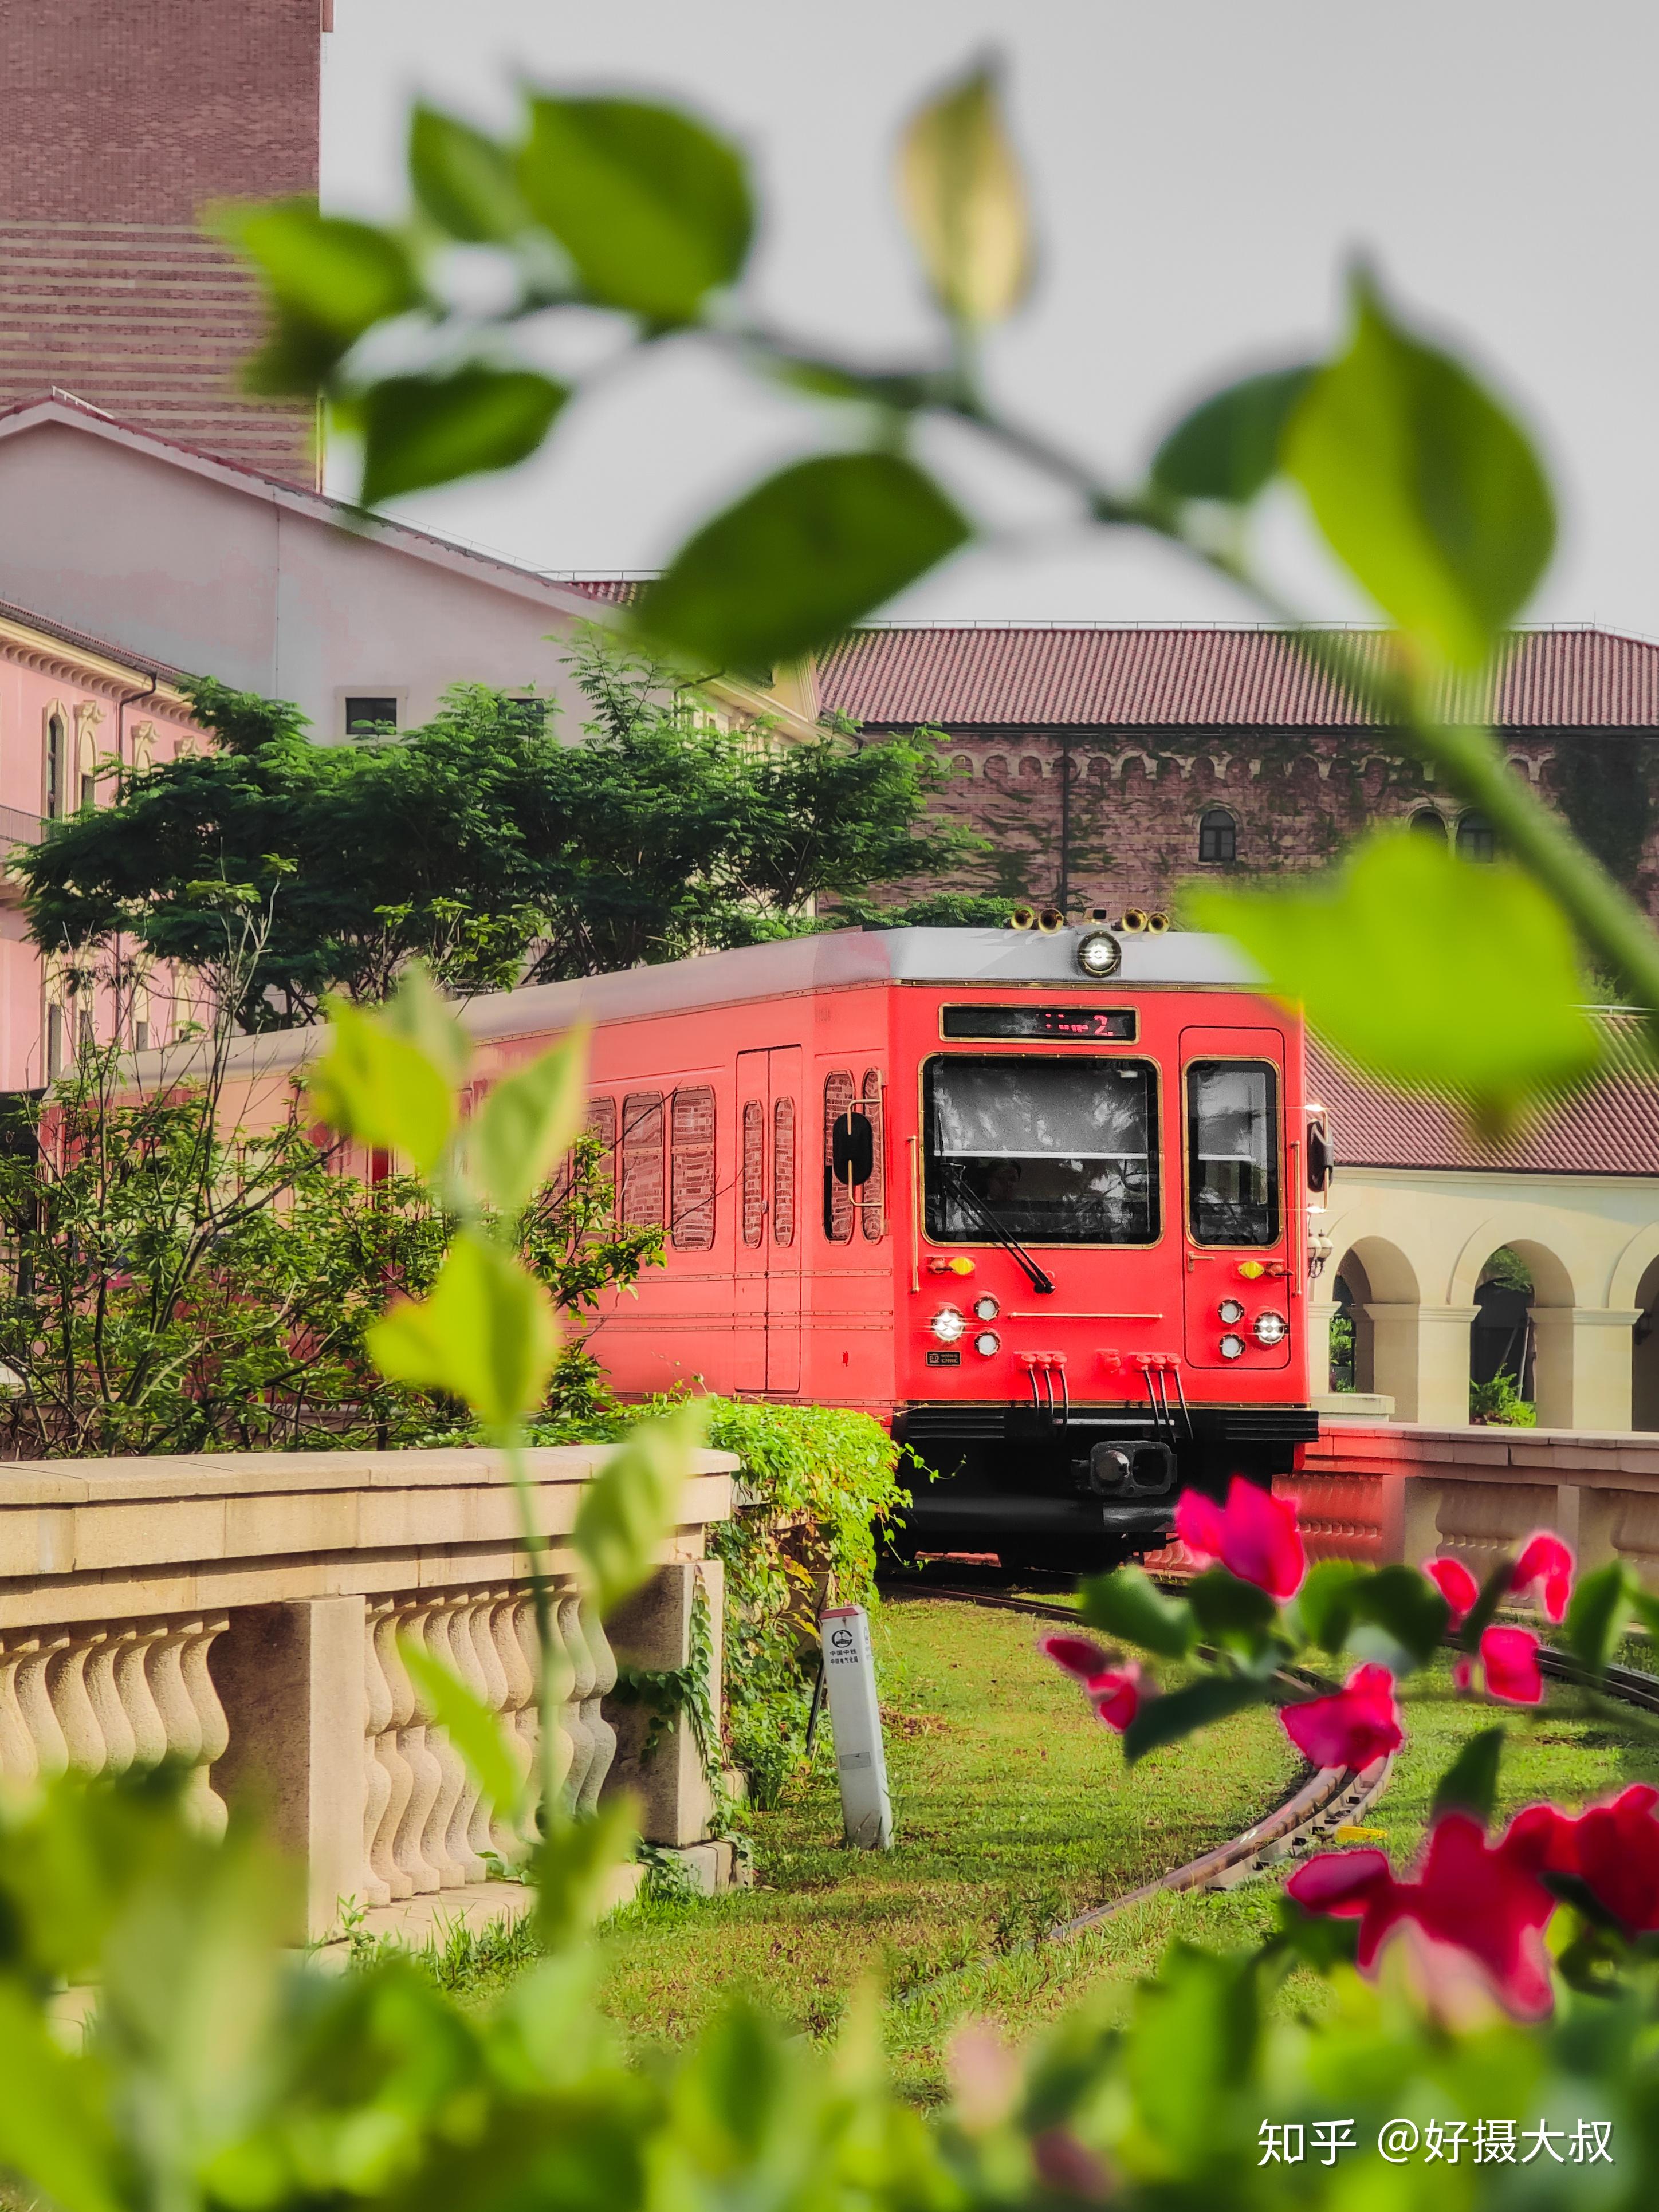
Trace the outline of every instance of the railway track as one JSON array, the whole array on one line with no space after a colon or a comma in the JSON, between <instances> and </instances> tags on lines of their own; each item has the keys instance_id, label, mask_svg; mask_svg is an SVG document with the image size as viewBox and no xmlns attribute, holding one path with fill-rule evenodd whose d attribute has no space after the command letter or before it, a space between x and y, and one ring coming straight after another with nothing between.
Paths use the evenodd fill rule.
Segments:
<instances>
[{"instance_id":1,"label":"railway track","mask_svg":"<svg viewBox=\"0 0 1659 2212\"><path fill-rule=\"evenodd\" d=\"M1229 1888L1278 1863L1306 1856L1345 1826L1356 1823L1387 1786L1392 1766L1391 1756L1360 1770L1346 1767L1319 1770L1305 1779L1267 1814L1219 1846L1115 1899L1053 1927L1039 1941L1060 1943L1075 1938L1129 1907L1164 1893ZM912 1595L973 1605L982 1609L1012 1612L1076 1628L1079 1620L1073 1607L1012 1593L908 1578L891 1586ZM1609 1667L1605 1679L1607 1693L1618 1700L1659 1715L1659 1678L1626 1668ZM1303 1668L1291 1667L1275 1677L1289 1689L1328 1689L1335 1686ZM1573 1669L1565 1655L1545 1646L1539 1652L1540 1670L1552 1679L1570 1679Z\"/></svg>"}]
</instances>

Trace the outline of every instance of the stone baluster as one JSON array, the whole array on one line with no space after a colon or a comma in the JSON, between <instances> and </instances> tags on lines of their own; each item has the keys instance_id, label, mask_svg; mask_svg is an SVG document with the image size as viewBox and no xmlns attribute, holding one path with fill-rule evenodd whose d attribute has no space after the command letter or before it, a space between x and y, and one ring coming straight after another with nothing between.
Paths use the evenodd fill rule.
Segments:
<instances>
[{"instance_id":1,"label":"stone baluster","mask_svg":"<svg viewBox=\"0 0 1659 2212\"><path fill-rule=\"evenodd\" d=\"M55 1661L66 1650L70 1640L66 1632L31 1637L19 1644L21 1657L15 1683L19 1706L32 1742L39 1772L46 1778L64 1772L70 1761L64 1731L52 1703L48 1678Z\"/></svg>"},{"instance_id":2,"label":"stone baluster","mask_svg":"<svg viewBox=\"0 0 1659 2212\"><path fill-rule=\"evenodd\" d=\"M392 1615L397 1633L384 1648L388 1660L388 1679L392 1692L398 1749L412 1771L412 1787L398 1828L393 1849L398 1865L410 1878L416 1893L429 1893L443 1887L441 1869L426 1853L433 1813L444 1784L444 1771L428 1742L427 1726L410 1677L398 1647L398 1637L412 1632L412 1618L423 1601L400 1601Z\"/></svg>"},{"instance_id":3,"label":"stone baluster","mask_svg":"<svg viewBox=\"0 0 1659 2212\"><path fill-rule=\"evenodd\" d=\"M115 1649L114 1686L133 1741L132 1764L147 1770L161 1766L169 1753L167 1730L148 1674L157 1647L167 1632L165 1622L139 1624L131 1632L124 1632Z\"/></svg>"},{"instance_id":4,"label":"stone baluster","mask_svg":"<svg viewBox=\"0 0 1659 2212\"><path fill-rule=\"evenodd\" d=\"M394 1601L376 1604L370 1615L368 1643L372 1656L368 1675L371 1711L380 1711L383 1692L385 1717L372 1746L376 1763L386 1772L387 1786L380 1820L369 1846L369 1863L377 1880L386 1887L392 1899L402 1900L416 1893L413 1870L398 1854L398 1840L416 1785L416 1771L400 1745L399 1700L408 1677L395 1648L398 1622ZM413 1710L411 1692L404 1723Z\"/></svg>"},{"instance_id":5,"label":"stone baluster","mask_svg":"<svg viewBox=\"0 0 1659 2212\"><path fill-rule=\"evenodd\" d=\"M392 1775L380 1754L380 1741L392 1717L391 1692L375 1644L376 1609L371 1607L367 1613L364 1638L364 1693L365 1731L363 1750L364 1794L362 1895L371 1906L388 1905L394 1894L389 1863L384 1873L377 1861L377 1851L392 1795Z\"/></svg>"},{"instance_id":6,"label":"stone baluster","mask_svg":"<svg viewBox=\"0 0 1659 2212\"><path fill-rule=\"evenodd\" d=\"M470 1844L471 1822L482 1793L478 1779L445 1729L434 1730L434 1747L446 1765L446 1790L436 1814L443 1822L438 1844L446 1862L446 1887L484 1881L488 1869ZM477 1692L482 1685L470 1679L477 1671L476 1659L468 1657L467 1642L459 1632L465 1599L448 1595L436 1601L427 1613L424 1625L427 1648L436 1661Z\"/></svg>"},{"instance_id":7,"label":"stone baluster","mask_svg":"<svg viewBox=\"0 0 1659 2212\"><path fill-rule=\"evenodd\" d=\"M495 1653L503 1683L501 1710L504 1732L524 1781L528 1785L534 1771L534 1721L535 1676L517 1632L517 1612L525 1601L522 1594L509 1588L492 1591L484 1615L485 1634ZM498 1814L492 1826L493 1848L506 1856L520 1849L523 1839L507 1820Z\"/></svg>"},{"instance_id":8,"label":"stone baluster","mask_svg":"<svg viewBox=\"0 0 1659 2212\"><path fill-rule=\"evenodd\" d=\"M210 1768L228 1750L230 1729L210 1670L211 1644L228 1628L228 1617L219 1613L188 1622L180 1671L195 1712L202 1747L187 1802L202 1832L211 1836L223 1835L228 1820L228 1807L211 1784Z\"/></svg>"},{"instance_id":9,"label":"stone baluster","mask_svg":"<svg viewBox=\"0 0 1659 2212\"><path fill-rule=\"evenodd\" d=\"M617 1686L617 1666L596 1607L585 1596L580 1603L580 1619L594 1668L592 1686L582 1702L582 1717L594 1743L593 1755L576 1802L580 1810L590 1813L596 1806L604 1783L616 1758L617 1733L603 1715L601 1700Z\"/></svg>"},{"instance_id":10,"label":"stone baluster","mask_svg":"<svg viewBox=\"0 0 1659 2212\"><path fill-rule=\"evenodd\" d=\"M201 1720L184 1674L184 1653L190 1638L201 1633L201 1621L185 1619L161 1623L149 1662L148 1682L163 1731L167 1756L194 1771L202 1768L204 1747Z\"/></svg>"},{"instance_id":11,"label":"stone baluster","mask_svg":"<svg viewBox=\"0 0 1659 2212\"><path fill-rule=\"evenodd\" d=\"M131 1664L131 1656L122 1647L134 1645L137 1631L130 1624L111 1626L99 1639L88 1657L84 1673L85 1686L103 1742L102 1771L108 1776L125 1772L133 1765L137 1747L136 1735L123 1703L117 1679L118 1661Z\"/></svg>"},{"instance_id":12,"label":"stone baluster","mask_svg":"<svg viewBox=\"0 0 1659 2212\"><path fill-rule=\"evenodd\" d=\"M561 1724L572 1743L572 1757L563 1782L568 1801L573 1807L581 1804L586 1777L596 1756L597 1746L586 1720L587 1703L592 1699L597 1673L581 1626L580 1594L574 1588L558 1593L557 1618L560 1638L571 1662L571 1689L561 1711Z\"/></svg>"},{"instance_id":13,"label":"stone baluster","mask_svg":"<svg viewBox=\"0 0 1659 2212\"><path fill-rule=\"evenodd\" d=\"M491 1600L488 1591L465 1594L452 1617L450 1632L463 1676L500 1723L504 1722L507 1697L506 1677L493 1643L487 1632ZM473 1792L469 1812L466 1841L471 1856L483 1867L486 1852L496 1852L495 1808L481 1789Z\"/></svg>"},{"instance_id":14,"label":"stone baluster","mask_svg":"<svg viewBox=\"0 0 1659 2212\"><path fill-rule=\"evenodd\" d=\"M541 1654L532 1590L520 1590L513 1613L516 1632L532 1680L531 1694L520 1716L520 1730L528 1746L533 1767L539 1749L541 1731L540 1694ZM550 1628L555 1648L555 1666L562 1695L551 1753L555 1789L565 1788L575 1754L574 1741L566 1723L568 1718L568 1688L573 1668L572 1656L562 1637L560 1593L550 1589L548 1597Z\"/></svg>"},{"instance_id":15,"label":"stone baluster","mask_svg":"<svg viewBox=\"0 0 1659 2212\"><path fill-rule=\"evenodd\" d=\"M0 1644L0 1781L15 1787L27 1787L36 1779L40 1762L18 1697L17 1677L31 1641L8 1635Z\"/></svg>"},{"instance_id":16,"label":"stone baluster","mask_svg":"<svg viewBox=\"0 0 1659 2212\"><path fill-rule=\"evenodd\" d=\"M78 1627L54 1650L46 1676L49 1698L64 1742L67 1769L88 1777L105 1771L106 1748L99 1716L88 1691L87 1668L93 1656L107 1640L104 1631Z\"/></svg>"}]
</instances>

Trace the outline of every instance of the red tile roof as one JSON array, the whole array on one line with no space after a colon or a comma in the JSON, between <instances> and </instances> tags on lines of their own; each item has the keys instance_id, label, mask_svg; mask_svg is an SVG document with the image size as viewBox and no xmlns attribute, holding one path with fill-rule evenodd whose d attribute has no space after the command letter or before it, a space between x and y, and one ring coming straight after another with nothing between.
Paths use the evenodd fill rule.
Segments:
<instances>
[{"instance_id":1,"label":"red tile roof","mask_svg":"<svg viewBox=\"0 0 1659 2212\"><path fill-rule=\"evenodd\" d=\"M823 703L869 726L1013 726L1336 727L1358 726L1366 720L1298 651L1284 631L1264 628L976 624L874 626L853 632L823 658L818 676ZM1659 643L1589 627L1561 626L1521 632L1496 673L1443 704L1457 719L1514 728L1659 728ZM1388 650L1385 632L1354 630L1355 641L1368 657Z\"/></svg>"},{"instance_id":2,"label":"red tile roof","mask_svg":"<svg viewBox=\"0 0 1659 2212\"><path fill-rule=\"evenodd\" d=\"M635 598L643 584L653 580L648 576L622 574L611 575L586 575L553 574L549 578L586 596L611 604L628 605Z\"/></svg>"},{"instance_id":3,"label":"red tile roof","mask_svg":"<svg viewBox=\"0 0 1659 2212\"><path fill-rule=\"evenodd\" d=\"M1602 1074L1586 1088L1548 1103L1517 1135L1498 1146L1486 1146L1475 1135L1456 1099L1401 1094L1354 1072L1316 1040L1310 1039L1309 1096L1328 1109L1338 1164L1393 1168L1484 1170L1514 1173L1590 1176L1659 1176L1659 1068L1647 1043L1643 1017L1623 1010L1596 1010L1595 1018L1606 1035L1606 1059Z\"/></svg>"}]
</instances>

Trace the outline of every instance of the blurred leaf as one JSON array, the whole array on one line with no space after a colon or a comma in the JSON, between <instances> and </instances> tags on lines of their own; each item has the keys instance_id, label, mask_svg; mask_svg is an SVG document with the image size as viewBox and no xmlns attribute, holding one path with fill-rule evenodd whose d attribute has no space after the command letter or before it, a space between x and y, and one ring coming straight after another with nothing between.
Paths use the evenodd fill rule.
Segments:
<instances>
[{"instance_id":1,"label":"blurred leaf","mask_svg":"<svg viewBox=\"0 0 1659 2212\"><path fill-rule=\"evenodd\" d=\"M1143 1702L1123 1736L1126 1761L1131 1765L1153 1750L1182 1739L1196 1729L1212 1724L1265 1699L1266 1686L1262 1682L1239 1675L1206 1675L1182 1687Z\"/></svg>"},{"instance_id":2,"label":"blurred leaf","mask_svg":"<svg viewBox=\"0 0 1659 2212\"><path fill-rule=\"evenodd\" d=\"M52 2036L37 1998L8 1978L0 1978L0 2168L25 2185L23 2201L35 2191L67 2212L117 2212L127 2200L117 2169L116 2149L104 2114L100 2077L87 2061L72 2058Z\"/></svg>"},{"instance_id":3,"label":"blurred leaf","mask_svg":"<svg viewBox=\"0 0 1659 2212\"><path fill-rule=\"evenodd\" d=\"M603 1617L645 1579L655 1563L657 1552L674 1523L681 1489L690 1471L690 1455L701 1445L708 1426L705 1407L690 1401L661 1419L636 1425L582 1492L570 1540L586 1565L595 1603Z\"/></svg>"},{"instance_id":4,"label":"blurred leaf","mask_svg":"<svg viewBox=\"0 0 1659 2212\"><path fill-rule=\"evenodd\" d=\"M1643 1589L1632 1583L1627 1586L1626 1594L1628 1603L1651 1643L1659 1649L1659 1597Z\"/></svg>"},{"instance_id":5,"label":"blurred leaf","mask_svg":"<svg viewBox=\"0 0 1659 2212\"><path fill-rule=\"evenodd\" d=\"M389 1032L416 1047L428 1057L452 1085L459 1085L471 1060L471 1044L451 1003L434 981L428 966L417 959L406 967L394 991L378 1011L378 1018Z\"/></svg>"},{"instance_id":6,"label":"blurred leaf","mask_svg":"<svg viewBox=\"0 0 1659 2212\"><path fill-rule=\"evenodd\" d=\"M1084 1580L1079 1587L1079 1620L1135 1647L1175 1661L1188 1656L1198 1639L1197 1626L1186 1598L1171 1598L1158 1589L1139 1567L1132 1565Z\"/></svg>"},{"instance_id":7,"label":"blurred leaf","mask_svg":"<svg viewBox=\"0 0 1659 2212\"><path fill-rule=\"evenodd\" d=\"M411 112L408 168L417 202L429 218L453 238L469 243L507 243L529 226L532 217L518 185L513 159L497 143L466 123L418 103Z\"/></svg>"},{"instance_id":8,"label":"blurred leaf","mask_svg":"<svg viewBox=\"0 0 1659 2212\"><path fill-rule=\"evenodd\" d=\"M1316 372L1310 365L1250 376L1218 392L1193 410L1164 438L1149 471L1153 485L1173 497L1245 504L1253 500L1278 471L1286 425Z\"/></svg>"},{"instance_id":9,"label":"blurred leaf","mask_svg":"<svg viewBox=\"0 0 1659 2212\"><path fill-rule=\"evenodd\" d=\"M1437 840L1399 830L1372 834L1335 875L1294 890L1194 889L1185 902L1197 926L1233 936L1261 969L1273 995L1304 1007L1310 1027L1359 1068L1403 1086L1462 1093L1481 1123L1499 1131L1538 1093L1581 1080L1593 1071L1600 1048L1580 1002L1583 994L1570 927L1548 895L1513 866L1463 861Z\"/></svg>"},{"instance_id":10,"label":"blurred leaf","mask_svg":"<svg viewBox=\"0 0 1659 2212\"><path fill-rule=\"evenodd\" d=\"M364 444L359 501L368 507L414 490L517 464L537 450L569 395L568 388L533 371L471 365L442 374L397 376L381 380L353 398L346 419L361 428Z\"/></svg>"},{"instance_id":11,"label":"blurred leaf","mask_svg":"<svg viewBox=\"0 0 1659 2212\"><path fill-rule=\"evenodd\" d=\"M1478 1650L1481 1636L1494 1620L1510 1588L1514 1562L1512 1555L1506 1555L1490 1571L1481 1585L1480 1596L1458 1628L1456 1640L1459 1649L1472 1655Z\"/></svg>"},{"instance_id":12,"label":"blurred leaf","mask_svg":"<svg viewBox=\"0 0 1659 2212\"><path fill-rule=\"evenodd\" d=\"M1350 1601L1354 1621L1377 1626L1410 1661L1420 1665L1432 1656L1443 1642L1450 1618L1450 1608L1437 1589L1416 1568L1397 1564L1385 1566L1354 1587Z\"/></svg>"},{"instance_id":13,"label":"blurred leaf","mask_svg":"<svg viewBox=\"0 0 1659 2212\"><path fill-rule=\"evenodd\" d=\"M769 667L823 645L968 542L969 524L927 476L901 455L872 453L827 455L794 465L764 482L694 534L638 603L637 625L647 635L710 667L733 670Z\"/></svg>"},{"instance_id":14,"label":"blurred leaf","mask_svg":"<svg viewBox=\"0 0 1659 2212\"><path fill-rule=\"evenodd\" d=\"M1553 501L1540 465L1521 428L1459 362L1410 334L1391 318L1370 278L1362 270L1352 283L1354 328L1346 353L1318 374L1288 427L1285 465L1305 493L1317 525L1334 553L1402 633L1419 670L1481 668L1542 575L1554 544Z\"/></svg>"},{"instance_id":15,"label":"blurred leaf","mask_svg":"<svg viewBox=\"0 0 1659 2212\"><path fill-rule=\"evenodd\" d=\"M594 300L666 325L692 320L709 291L731 284L742 270L752 232L753 215L743 159L734 148L690 118L672 110L620 100L544 97L532 102L530 137L520 159L519 184L532 211L565 248Z\"/></svg>"},{"instance_id":16,"label":"blurred leaf","mask_svg":"<svg viewBox=\"0 0 1659 2212\"><path fill-rule=\"evenodd\" d=\"M1485 1827L1491 1825L1496 1806L1501 1760L1506 1736L1506 1729L1501 1723L1478 1732L1463 1745L1452 1764L1441 1777L1434 1791L1430 1816L1431 1822L1448 1811L1459 1810L1472 1814Z\"/></svg>"},{"instance_id":17,"label":"blurred leaf","mask_svg":"<svg viewBox=\"0 0 1659 2212\"><path fill-rule=\"evenodd\" d=\"M1026 295L1031 276L1031 245L1024 179L1005 125L994 70L982 65L919 110L908 125L899 151L900 188L908 224L938 302L949 316L972 325L993 324L1006 318Z\"/></svg>"},{"instance_id":18,"label":"blurred leaf","mask_svg":"<svg viewBox=\"0 0 1659 2212\"><path fill-rule=\"evenodd\" d=\"M222 207L213 210L212 223L259 270L276 321L266 346L248 366L244 374L250 389L266 393L313 393L359 337L374 325L416 307L422 293L403 244L386 230L356 220L323 215L309 197Z\"/></svg>"},{"instance_id":19,"label":"blurred leaf","mask_svg":"<svg viewBox=\"0 0 1659 2212\"><path fill-rule=\"evenodd\" d=\"M1330 1654L1344 1649L1354 1616L1355 1587L1367 1577L1368 1571L1355 1561L1332 1558L1312 1565L1289 1610L1292 1626L1299 1625L1307 1639Z\"/></svg>"},{"instance_id":20,"label":"blurred leaf","mask_svg":"<svg viewBox=\"0 0 1659 2212\"><path fill-rule=\"evenodd\" d=\"M1217 1640L1242 1637L1255 1644L1277 1619L1278 1607L1270 1594L1254 1584L1239 1579L1224 1567L1215 1565L1195 1577L1188 1584L1187 1597L1201 1634Z\"/></svg>"},{"instance_id":21,"label":"blurred leaf","mask_svg":"<svg viewBox=\"0 0 1659 2212\"><path fill-rule=\"evenodd\" d=\"M456 1101L449 1083L419 1045L394 1033L385 1019L338 999L329 1003L330 1046L308 1074L306 1091L313 1110L331 1127L374 1147L404 1153L426 1175L434 1170L458 1123Z\"/></svg>"},{"instance_id":22,"label":"blurred leaf","mask_svg":"<svg viewBox=\"0 0 1659 2212\"><path fill-rule=\"evenodd\" d=\"M557 1353L558 1328L550 1294L505 1249L473 1232L464 1230L454 1238L430 1295L421 1303L401 1298L366 1334L369 1355L386 1378L441 1392L465 1402L488 1427L497 1431L510 1428L540 1405Z\"/></svg>"},{"instance_id":23,"label":"blurred leaf","mask_svg":"<svg viewBox=\"0 0 1659 2212\"><path fill-rule=\"evenodd\" d=\"M546 1182L555 1161L581 1130L586 1097L586 1040L584 1033L570 1037L492 1086L474 1116L469 1133L468 1160L489 1203L506 1215L516 1217Z\"/></svg>"},{"instance_id":24,"label":"blurred leaf","mask_svg":"<svg viewBox=\"0 0 1659 2212\"><path fill-rule=\"evenodd\" d=\"M1570 1649L1588 1672L1598 1677L1604 1673L1620 1638L1627 1617L1629 1575L1623 1561L1616 1559L1599 1569L1580 1576L1573 1589L1565 1618L1565 1637Z\"/></svg>"},{"instance_id":25,"label":"blurred leaf","mask_svg":"<svg viewBox=\"0 0 1659 2212\"><path fill-rule=\"evenodd\" d=\"M508 1749L497 1715L450 1668L412 1638L399 1638L398 1648L423 1704L436 1722L443 1727L493 1807L507 1820L515 1820L525 1808L526 1778Z\"/></svg>"},{"instance_id":26,"label":"blurred leaf","mask_svg":"<svg viewBox=\"0 0 1659 2212\"><path fill-rule=\"evenodd\" d=\"M631 1856L637 1832L638 1802L626 1792L604 1798L592 1815L562 1819L533 1854L532 1874L537 1889L537 1925L544 1947L553 1954L565 1949L586 1932L602 1908L612 1870Z\"/></svg>"}]
</instances>

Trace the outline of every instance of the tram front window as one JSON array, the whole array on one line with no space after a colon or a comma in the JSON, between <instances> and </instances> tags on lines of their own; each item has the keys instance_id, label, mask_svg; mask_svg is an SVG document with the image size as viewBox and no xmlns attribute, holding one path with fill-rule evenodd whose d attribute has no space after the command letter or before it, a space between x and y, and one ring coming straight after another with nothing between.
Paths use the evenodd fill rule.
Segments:
<instances>
[{"instance_id":1,"label":"tram front window","mask_svg":"<svg viewBox=\"0 0 1659 2212\"><path fill-rule=\"evenodd\" d=\"M1267 1062L1213 1060L1192 1063L1187 1075L1189 1229L1194 1243L1226 1247L1273 1244L1279 1235L1275 1073Z\"/></svg>"},{"instance_id":2,"label":"tram front window","mask_svg":"<svg viewBox=\"0 0 1659 2212\"><path fill-rule=\"evenodd\" d=\"M1151 1064L1125 1060L950 1056L932 1060L927 1069L926 1220L930 1238L980 1245L988 1241L988 1213L1009 1237L1038 1245L1146 1244L1158 1235L1157 1090Z\"/></svg>"}]
</instances>

